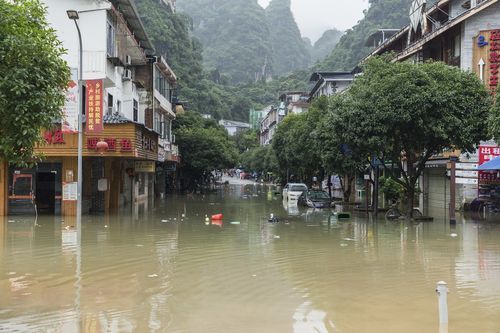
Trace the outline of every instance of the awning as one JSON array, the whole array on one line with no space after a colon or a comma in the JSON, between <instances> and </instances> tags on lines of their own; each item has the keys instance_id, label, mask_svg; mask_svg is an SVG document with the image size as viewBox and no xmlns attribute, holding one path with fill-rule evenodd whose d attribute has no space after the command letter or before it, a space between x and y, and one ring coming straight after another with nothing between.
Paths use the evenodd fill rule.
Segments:
<instances>
[{"instance_id":1,"label":"awning","mask_svg":"<svg viewBox=\"0 0 500 333\"><path fill-rule=\"evenodd\" d=\"M481 171L492 170L500 170L500 157L497 157L479 166L477 170Z\"/></svg>"}]
</instances>

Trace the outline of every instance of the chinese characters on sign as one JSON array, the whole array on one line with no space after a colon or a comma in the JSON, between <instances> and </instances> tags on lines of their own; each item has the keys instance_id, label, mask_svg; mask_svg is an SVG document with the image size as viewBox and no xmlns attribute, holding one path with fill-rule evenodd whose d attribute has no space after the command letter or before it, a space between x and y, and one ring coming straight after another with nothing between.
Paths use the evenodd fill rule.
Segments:
<instances>
[{"instance_id":1,"label":"chinese characters on sign","mask_svg":"<svg viewBox=\"0 0 500 333\"><path fill-rule=\"evenodd\" d=\"M86 83L86 110L87 108L86 117L86 133L101 133L103 130L103 98L102 93L103 91L102 80L87 80Z\"/></svg>"},{"instance_id":2,"label":"chinese characters on sign","mask_svg":"<svg viewBox=\"0 0 500 333\"><path fill-rule=\"evenodd\" d=\"M496 146L479 146L479 165L489 161L499 156L500 156L500 147ZM496 183L500 182L500 180L497 176L497 173L492 173L485 171L479 171L479 183Z\"/></svg>"},{"instance_id":3,"label":"chinese characters on sign","mask_svg":"<svg viewBox=\"0 0 500 333\"><path fill-rule=\"evenodd\" d=\"M125 152L129 152L133 150L132 145L132 139L127 139L105 138L103 139L108 145L108 151L112 152L119 151ZM100 140L99 138L93 137L89 137L91 138L87 138L87 149L90 150L96 150L97 148L97 144Z\"/></svg>"},{"instance_id":4,"label":"chinese characters on sign","mask_svg":"<svg viewBox=\"0 0 500 333\"><path fill-rule=\"evenodd\" d=\"M62 130L58 130L54 131L48 131L43 134L43 137L46 143L50 145L53 144L65 144L65 143Z\"/></svg>"},{"instance_id":5,"label":"chinese characters on sign","mask_svg":"<svg viewBox=\"0 0 500 333\"><path fill-rule=\"evenodd\" d=\"M495 93L498 86L499 75L500 63L500 30L494 30L490 32L490 40L489 59L490 65L489 63L490 70L489 85L490 90Z\"/></svg>"},{"instance_id":6,"label":"chinese characters on sign","mask_svg":"<svg viewBox=\"0 0 500 333\"><path fill-rule=\"evenodd\" d=\"M79 115L78 104L79 93L78 88L77 69L72 67L71 74L71 80L69 81L67 90L65 96L65 104L63 108L62 127L62 133L74 133L78 132L78 119Z\"/></svg>"}]
</instances>

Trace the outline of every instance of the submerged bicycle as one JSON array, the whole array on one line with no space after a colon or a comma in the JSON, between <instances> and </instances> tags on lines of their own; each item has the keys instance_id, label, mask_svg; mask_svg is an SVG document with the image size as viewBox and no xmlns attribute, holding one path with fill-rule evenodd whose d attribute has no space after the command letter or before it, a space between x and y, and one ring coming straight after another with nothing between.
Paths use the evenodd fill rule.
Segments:
<instances>
[{"instance_id":1,"label":"submerged bicycle","mask_svg":"<svg viewBox=\"0 0 500 333\"><path fill-rule=\"evenodd\" d=\"M397 200L393 200L395 201L390 202L390 206L389 210L385 213L385 218L389 220L393 220L398 219L404 215L399 209L400 202ZM413 217L419 217L423 216L422 212L418 208L414 207L413 210Z\"/></svg>"}]
</instances>

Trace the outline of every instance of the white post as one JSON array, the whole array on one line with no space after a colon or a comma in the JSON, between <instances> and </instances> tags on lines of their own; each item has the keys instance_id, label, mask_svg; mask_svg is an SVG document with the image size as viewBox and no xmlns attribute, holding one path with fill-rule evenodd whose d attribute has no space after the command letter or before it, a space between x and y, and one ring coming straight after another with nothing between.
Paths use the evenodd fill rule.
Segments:
<instances>
[{"instance_id":1,"label":"white post","mask_svg":"<svg viewBox=\"0 0 500 333\"><path fill-rule=\"evenodd\" d=\"M448 313L447 296L449 289L448 291L447 283L443 281L441 281L437 283L436 293L437 292L439 299L439 318L440 326L447 325L448 323Z\"/></svg>"}]
</instances>

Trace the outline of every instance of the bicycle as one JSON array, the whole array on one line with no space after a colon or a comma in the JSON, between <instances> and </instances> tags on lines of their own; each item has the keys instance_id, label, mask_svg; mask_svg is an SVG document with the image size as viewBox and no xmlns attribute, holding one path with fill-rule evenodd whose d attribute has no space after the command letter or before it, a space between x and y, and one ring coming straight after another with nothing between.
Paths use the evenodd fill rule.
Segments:
<instances>
[{"instance_id":1,"label":"bicycle","mask_svg":"<svg viewBox=\"0 0 500 333\"><path fill-rule=\"evenodd\" d=\"M405 214L402 214L398 207L400 203L398 200L391 200L389 203L390 207L388 211L387 211L385 215L386 219L391 220L399 219L400 217L404 215ZM423 215L419 208L414 207L413 210L413 217L422 217Z\"/></svg>"}]
</instances>

